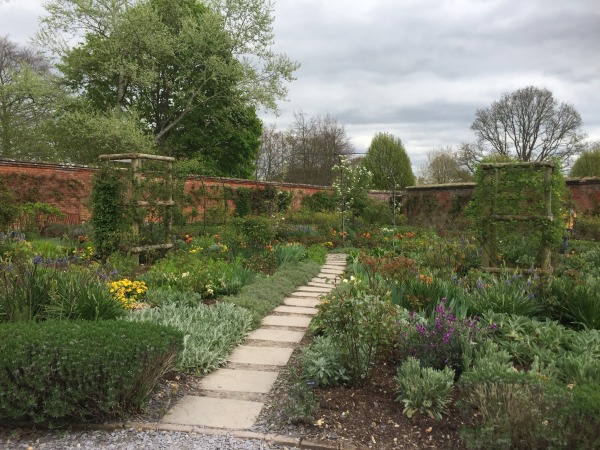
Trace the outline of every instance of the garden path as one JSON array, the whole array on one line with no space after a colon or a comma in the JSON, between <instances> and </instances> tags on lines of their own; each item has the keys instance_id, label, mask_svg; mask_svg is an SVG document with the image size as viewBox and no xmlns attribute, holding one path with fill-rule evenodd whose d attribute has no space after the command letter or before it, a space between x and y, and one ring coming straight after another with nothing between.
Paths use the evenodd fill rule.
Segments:
<instances>
[{"instance_id":1,"label":"garden path","mask_svg":"<svg viewBox=\"0 0 600 450\"><path fill-rule=\"evenodd\" d=\"M161 419L163 424L191 426L202 432L202 428L219 428L227 430L248 430L253 426L280 371L287 363L294 349L298 346L309 326L312 318L317 312L316 307L321 296L331 291L338 282L346 267L346 254L329 254L321 272L305 286L300 287L269 315L262 320L262 326L248 335L246 341L230 354L228 364L202 379L203 396L185 396Z\"/></svg>"}]
</instances>

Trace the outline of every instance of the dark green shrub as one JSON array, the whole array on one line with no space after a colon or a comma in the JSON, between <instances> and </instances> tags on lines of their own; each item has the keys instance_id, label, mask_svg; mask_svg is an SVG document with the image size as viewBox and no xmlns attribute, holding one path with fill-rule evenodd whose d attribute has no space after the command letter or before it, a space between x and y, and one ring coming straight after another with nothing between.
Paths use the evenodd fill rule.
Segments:
<instances>
[{"instance_id":1,"label":"dark green shrub","mask_svg":"<svg viewBox=\"0 0 600 450\"><path fill-rule=\"evenodd\" d=\"M104 167L94 177L90 201L91 212L92 238L95 244L97 254L104 259L121 248L122 241L122 234L127 226L126 212L123 199L124 195L125 185L121 178L108 168Z\"/></svg>"},{"instance_id":2,"label":"dark green shrub","mask_svg":"<svg viewBox=\"0 0 600 450\"><path fill-rule=\"evenodd\" d=\"M276 236L276 225L274 221L268 217L252 216L253 217L236 218L231 221L230 225L236 233L242 235L245 239L247 247L253 250L262 250L274 240Z\"/></svg>"},{"instance_id":3,"label":"dark green shrub","mask_svg":"<svg viewBox=\"0 0 600 450\"><path fill-rule=\"evenodd\" d=\"M578 239L585 240L600 241L600 217L596 216L578 215L578 219L577 217L574 228L574 236Z\"/></svg>"},{"instance_id":4,"label":"dark green shrub","mask_svg":"<svg viewBox=\"0 0 600 450\"><path fill-rule=\"evenodd\" d=\"M99 421L124 417L128 414L141 408L159 377L169 368L182 342L182 334L170 328L147 323L137 323L118 321L83 322L77 321L47 321L40 323L1 324L0 332L0 421L21 420L58 425L70 420L80 421L87 420Z\"/></svg>"},{"instance_id":5,"label":"dark green shrub","mask_svg":"<svg viewBox=\"0 0 600 450\"><path fill-rule=\"evenodd\" d=\"M313 212L334 212L339 205L339 199L337 195L333 192L319 191L312 195L308 196L304 196L301 203L302 207L307 209Z\"/></svg>"},{"instance_id":6,"label":"dark green shrub","mask_svg":"<svg viewBox=\"0 0 600 450\"><path fill-rule=\"evenodd\" d=\"M20 212L19 206L11 191L5 188L4 185L0 184L0 230L3 231L12 224L17 218ZM2 181L0 178L0 182Z\"/></svg>"}]
</instances>

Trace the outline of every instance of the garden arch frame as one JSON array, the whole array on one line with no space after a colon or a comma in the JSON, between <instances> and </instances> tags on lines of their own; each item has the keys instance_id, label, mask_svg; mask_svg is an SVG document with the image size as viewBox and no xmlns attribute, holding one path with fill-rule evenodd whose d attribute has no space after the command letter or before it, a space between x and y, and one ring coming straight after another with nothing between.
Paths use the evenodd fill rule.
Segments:
<instances>
[{"instance_id":1,"label":"garden arch frame","mask_svg":"<svg viewBox=\"0 0 600 450\"><path fill-rule=\"evenodd\" d=\"M124 153L122 154L106 154L98 156L101 161L109 161L126 163L130 163L132 170L132 177L130 183L130 188L131 192L135 191L141 184L143 175L142 171L143 167L142 161L146 160L162 162L166 163L166 174L167 200L133 200L131 206L138 208L153 206L163 206L169 209L175 205L173 198L173 163L176 159L172 157L139 153ZM133 247L128 250L135 255L139 263L139 254L147 251L163 249L170 249L175 246L172 242L160 243ZM132 233L134 237L139 236L143 218L140 218L132 224ZM165 223L170 237L172 226L172 214L167 214L168 216ZM135 217L141 217L139 214Z\"/></svg>"},{"instance_id":2,"label":"garden arch frame","mask_svg":"<svg viewBox=\"0 0 600 450\"><path fill-rule=\"evenodd\" d=\"M501 222L535 222L542 221L546 224L542 228L542 235L540 253L540 270L548 274L552 270L551 261L550 226L554 220L552 209L552 177L555 166L553 162L543 161L538 162L480 164L483 172L482 220L483 224L482 235L482 269L491 272L497 272L501 270L498 266L498 240L497 225ZM531 167L532 172L543 172L543 190L542 194L543 202L543 212L539 214L507 214L502 212L497 200L504 193L498 189L500 185L499 180L502 173L506 173L514 168Z\"/></svg>"}]
</instances>

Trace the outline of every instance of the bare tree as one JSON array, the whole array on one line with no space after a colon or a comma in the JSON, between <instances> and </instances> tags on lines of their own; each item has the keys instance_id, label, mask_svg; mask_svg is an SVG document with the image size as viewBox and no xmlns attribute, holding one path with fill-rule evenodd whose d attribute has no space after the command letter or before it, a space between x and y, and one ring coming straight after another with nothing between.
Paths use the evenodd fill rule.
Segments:
<instances>
[{"instance_id":1,"label":"bare tree","mask_svg":"<svg viewBox=\"0 0 600 450\"><path fill-rule=\"evenodd\" d=\"M421 177L425 184L439 184L461 182L471 180L471 174L468 169L461 164L461 160L459 152L454 150L451 146L433 148L427 155L427 162L421 168Z\"/></svg>"},{"instance_id":2,"label":"bare tree","mask_svg":"<svg viewBox=\"0 0 600 450\"><path fill-rule=\"evenodd\" d=\"M321 185L330 185L333 181L332 167L338 162L339 155L352 153L352 147L343 125L338 124L337 120L328 115L323 118L319 117L308 118L304 112L296 112L295 121L288 133L289 150L290 154L288 168L285 181Z\"/></svg>"},{"instance_id":3,"label":"bare tree","mask_svg":"<svg viewBox=\"0 0 600 450\"><path fill-rule=\"evenodd\" d=\"M267 181L280 181L284 178L289 158L289 140L287 133L277 130L275 124L270 124L264 126L259 150L256 163L256 178Z\"/></svg>"},{"instance_id":4,"label":"bare tree","mask_svg":"<svg viewBox=\"0 0 600 450\"><path fill-rule=\"evenodd\" d=\"M557 102L549 90L529 86L510 93L503 94L500 100L493 102L491 107L476 110L476 119L470 127L476 134L480 144L486 144L492 147L488 152L516 158L522 161L541 161L556 157L565 162L581 151L580 143L586 137L582 130L582 121L579 114L572 105Z\"/></svg>"}]
</instances>

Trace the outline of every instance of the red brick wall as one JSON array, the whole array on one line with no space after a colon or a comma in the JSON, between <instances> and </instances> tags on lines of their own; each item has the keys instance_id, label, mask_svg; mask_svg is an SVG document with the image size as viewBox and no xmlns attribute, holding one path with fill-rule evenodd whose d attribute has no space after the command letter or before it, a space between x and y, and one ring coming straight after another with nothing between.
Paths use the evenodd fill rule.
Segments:
<instances>
[{"instance_id":1,"label":"red brick wall","mask_svg":"<svg viewBox=\"0 0 600 450\"><path fill-rule=\"evenodd\" d=\"M91 191L93 177L97 169L84 166L66 165L42 163L31 163L0 159L0 182L11 190L17 199L22 202L43 202L57 207L68 216L63 221L70 224L78 224L89 219L88 197ZM224 186L234 189L240 188L261 189L271 186L278 190L294 193L291 208L298 209L304 196L311 195L317 192L332 189L327 187L285 183L274 183L226 178L209 178L191 177L185 183L184 192L189 193L194 190L200 190L204 187L212 199L205 203L207 207L214 206L222 196L222 190ZM203 202L199 202L195 207L200 212L203 207ZM233 202L229 201L229 207L233 211Z\"/></svg>"},{"instance_id":2,"label":"red brick wall","mask_svg":"<svg viewBox=\"0 0 600 450\"><path fill-rule=\"evenodd\" d=\"M89 219L88 198L91 191L92 179L96 169L83 166L20 162L0 159L0 179L14 194L21 201L49 203L66 213L65 223L78 224ZM471 183L410 187L401 193L403 208L410 224L416 225L441 227L453 222L460 223L462 209L471 197L475 184ZM213 197L222 198L223 185L234 189L239 188L262 189L270 185L279 190L293 192L292 208L299 208L303 197L321 191L331 191L329 187L284 183L276 183L224 178L206 178L195 177L187 179L184 191L188 193L193 190L202 189L202 184L209 192L213 188ZM577 213L600 215L600 178L583 178L581 179L566 179ZM370 196L384 201L389 198L389 193L382 191L371 191ZM203 204L197 204L195 209L202 210ZM233 210L233 205L230 200L229 207Z\"/></svg>"},{"instance_id":3,"label":"red brick wall","mask_svg":"<svg viewBox=\"0 0 600 450\"><path fill-rule=\"evenodd\" d=\"M454 221L460 226L461 216L461 211L471 197L475 183L463 183L441 185L409 187L403 193L402 203L404 212L408 219L409 224L414 225L441 227L449 225ZM566 182L570 192L571 198L577 212L581 214L592 215L600 215L600 178L568 178Z\"/></svg>"}]
</instances>

